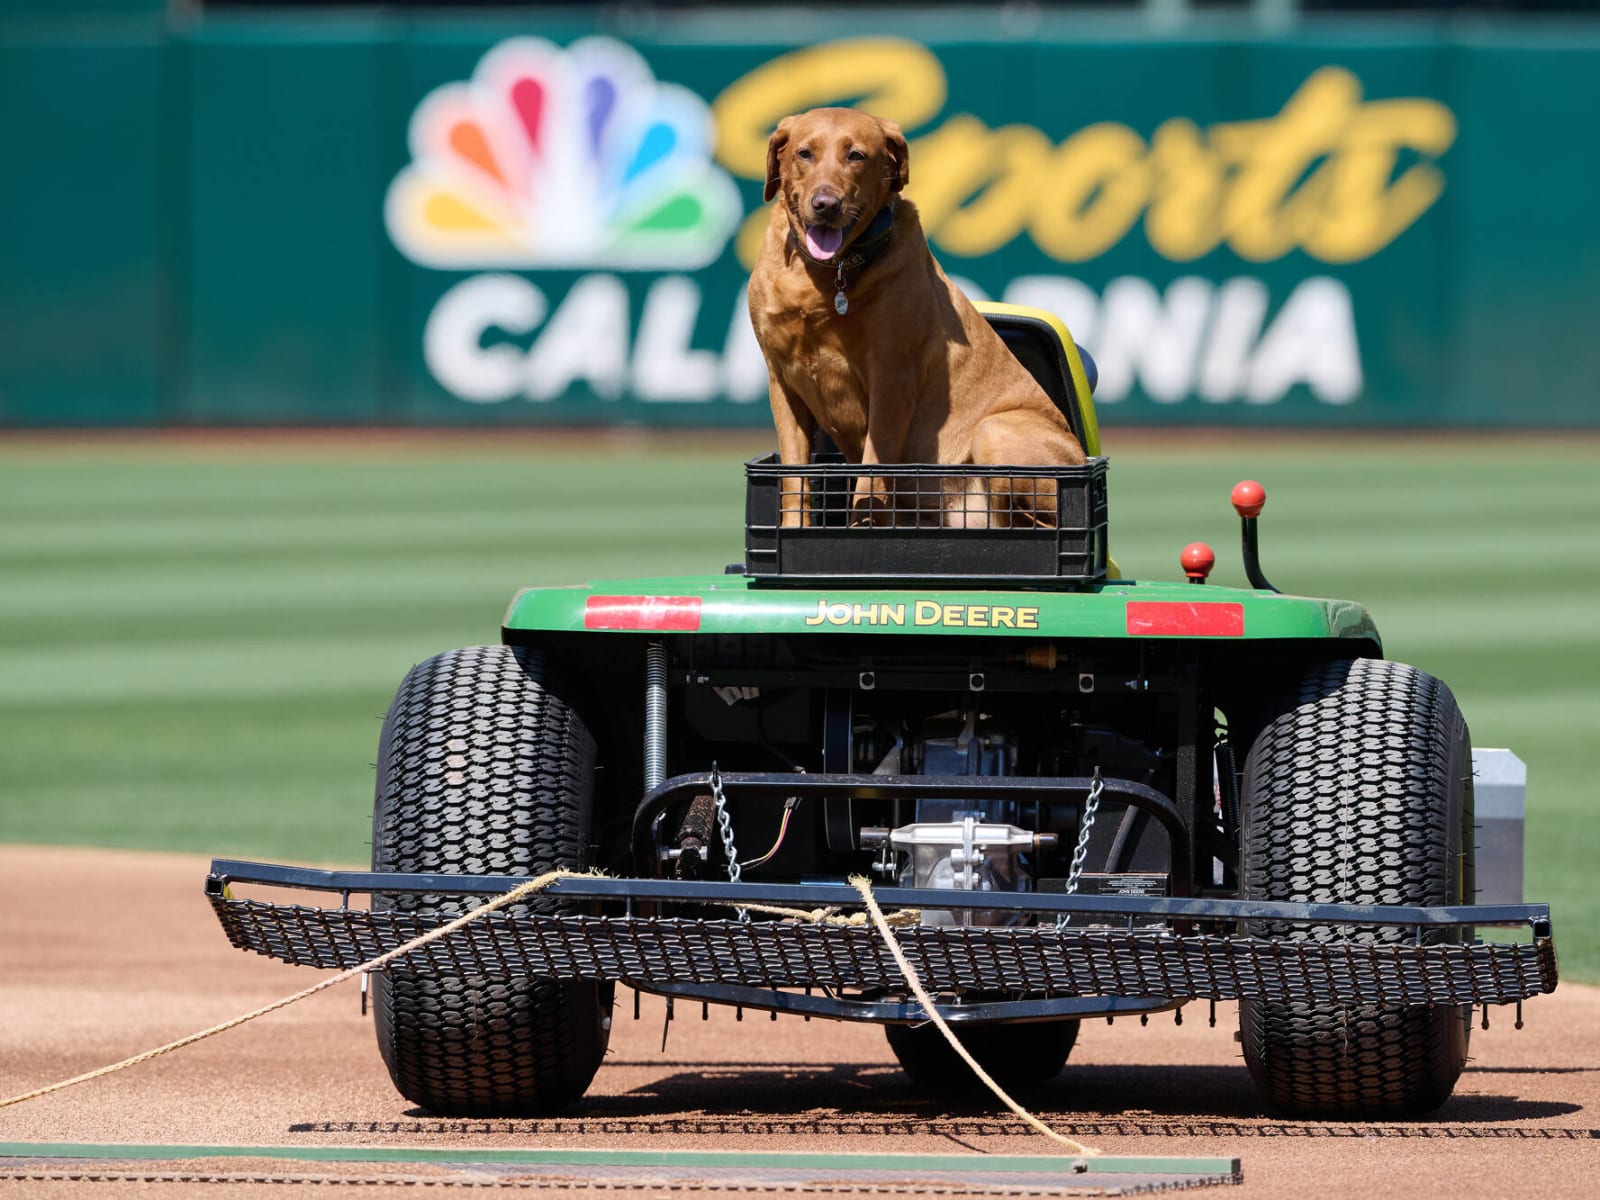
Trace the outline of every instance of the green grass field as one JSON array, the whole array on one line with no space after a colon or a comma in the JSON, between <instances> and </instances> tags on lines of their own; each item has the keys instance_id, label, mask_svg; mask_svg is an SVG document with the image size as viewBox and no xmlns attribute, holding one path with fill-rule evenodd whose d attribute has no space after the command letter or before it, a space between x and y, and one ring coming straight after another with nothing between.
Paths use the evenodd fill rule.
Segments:
<instances>
[{"instance_id":1,"label":"green grass field","mask_svg":"<svg viewBox=\"0 0 1600 1200\"><path fill-rule=\"evenodd\" d=\"M0 452L0 841L150 848L304 862L364 862L371 797L370 765L387 700L409 665L442 649L497 639L499 615L518 586L714 570L741 557L742 454L763 444L618 441L608 449L520 437L494 446L330 443L19 443ZM1511 746L1530 766L1526 895L1552 902L1567 976L1600 981L1600 903L1583 880L1600 858L1600 828L1588 799L1600 713L1600 446L1593 438L1512 442L1325 439L1232 440L1130 437L1122 448L1110 432L1112 551L1128 576L1178 578L1177 552L1193 539L1218 549L1217 583L1243 582L1228 489L1241 477L1260 478L1270 494L1261 537L1266 573L1285 591L1360 599L1374 612L1389 655L1440 675L1456 690L1479 746Z\"/></svg>"}]
</instances>

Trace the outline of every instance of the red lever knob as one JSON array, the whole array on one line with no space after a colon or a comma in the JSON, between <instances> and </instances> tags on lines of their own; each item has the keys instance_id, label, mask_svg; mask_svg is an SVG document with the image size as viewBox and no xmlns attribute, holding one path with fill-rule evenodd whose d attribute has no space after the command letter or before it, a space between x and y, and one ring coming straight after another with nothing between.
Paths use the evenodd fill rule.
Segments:
<instances>
[{"instance_id":1,"label":"red lever knob","mask_svg":"<svg viewBox=\"0 0 1600 1200\"><path fill-rule=\"evenodd\" d=\"M1179 557L1184 570L1191 582L1204 583L1215 565L1215 553L1209 545L1197 542L1186 546Z\"/></svg>"},{"instance_id":2,"label":"red lever knob","mask_svg":"<svg viewBox=\"0 0 1600 1200\"><path fill-rule=\"evenodd\" d=\"M1264 487L1254 480L1244 480L1234 486L1231 495L1231 501L1240 518L1253 518L1259 516L1265 504L1266 495Z\"/></svg>"}]
</instances>

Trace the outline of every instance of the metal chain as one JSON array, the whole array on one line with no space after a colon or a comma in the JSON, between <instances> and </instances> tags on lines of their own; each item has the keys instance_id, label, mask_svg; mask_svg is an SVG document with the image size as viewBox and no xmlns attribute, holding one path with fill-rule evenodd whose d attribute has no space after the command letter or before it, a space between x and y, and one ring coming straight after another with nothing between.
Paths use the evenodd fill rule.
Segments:
<instances>
[{"instance_id":1,"label":"metal chain","mask_svg":"<svg viewBox=\"0 0 1600 1200\"><path fill-rule=\"evenodd\" d=\"M1071 862L1064 894L1071 895L1076 894L1087 855L1090 836L1095 820L1104 784L1096 767L1087 799L1077 841ZM1064 914L1057 920L1057 928L1065 928L1070 922L1070 914Z\"/></svg>"},{"instance_id":2,"label":"metal chain","mask_svg":"<svg viewBox=\"0 0 1600 1200\"><path fill-rule=\"evenodd\" d=\"M727 871L730 882L737 884L741 882L742 871L735 846L733 830L727 808L720 772L713 762L710 778L718 828L727 862ZM740 922L749 922L748 910L741 908L736 910Z\"/></svg>"}]
</instances>

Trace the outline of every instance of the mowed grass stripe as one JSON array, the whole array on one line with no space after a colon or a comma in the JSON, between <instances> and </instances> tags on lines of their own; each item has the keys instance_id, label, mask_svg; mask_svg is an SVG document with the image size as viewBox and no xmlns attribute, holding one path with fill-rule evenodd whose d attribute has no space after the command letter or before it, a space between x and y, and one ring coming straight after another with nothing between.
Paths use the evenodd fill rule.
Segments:
<instances>
[{"instance_id":1,"label":"mowed grass stripe","mask_svg":"<svg viewBox=\"0 0 1600 1200\"><path fill-rule=\"evenodd\" d=\"M64 613L91 614L195 611L210 606L281 604L293 607L314 607L364 596L371 602L403 595L423 601L492 583L504 589L539 584L571 584L618 571L620 557L641 573L684 571L685 557L695 563L696 572L719 573L726 563L742 556L742 547L663 535L650 540L619 539L602 543L592 537L570 545L553 540L533 547L422 545L384 556L368 552L309 557L283 554L236 564L230 559L86 566L80 564L9 574L0 595L0 618L26 619Z\"/></svg>"},{"instance_id":2,"label":"mowed grass stripe","mask_svg":"<svg viewBox=\"0 0 1600 1200\"><path fill-rule=\"evenodd\" d=\"M0 711L8 742L0 750L9 798L0 807L0 839L10 842L93 845L348 864L367 861L374 760L383 714L394 688L410 663L401 660L388 678L363 687L220 700L203 696L73 699L28 703Z\"/></svg>"},{"instance_id":3,"label":"mowed grass stripe","mask_svg":"<svg viewBox=\"0 0 1600 1200\"><path fill-rule=\"evenodd\" d=\"M248 635L126 644L94 642L8 651L0 662L0 706L24 706L68 700L137 702L150 699L191 697L216 700L347 692L352 688L396 683L411 664L447 646L431 646L422 634L371 636L284 633L254 636ZM483 640L498 641L498 630L491 625Z\"/></svg>"},{"instance_id":4,"label":"mowed grass stripe","mask_svg":"<svg viewBox=\"0 0 1600 1200\"><path fill-rule=\"evenodd\" d=\"M24 632L18 623L0 620L0 660L17 649L30 652L52 644L75 648L129 646L142 644L187 645L199 648L215 640L237 640L243 632L255 638L304 636L313 617L317 635L343 639L415 637L430 645L444 637L497 640L498 628L485 629L482 613L502 611L507 597L504 586L493 585L444 593L433 599L419 599L403 607L372 603L370 598L351 596L346 603L324 602L312 609L280 606L271 601L216 610L196 609L186 615L183 643L174 643L173 626L176 612L157 610L119 616L115 621L87 622L80 614L64 613L30 619ZM462 607L475 596L479 602L477 619L470 619Z\"/></svg>"},{"instance_id":5,"label":"mowed grass stripe","mask_svg":"<svg viewBox=\"0 0 1600 1200\"><path fill-rule=\"evenodd\" d=\"M505 550L513 553L532 538L554 546L591 544L598 537L643 543L680 532L685 524L712 534L727 505L700 510L690 507L624 519L608 511L534 517L468 508L407 516L383 515L354 520L333 517L245 522L237 518L217 517L176 530L144 518L119 528L76 525L58 530L35 529L29 536L0 540L0 570L60 569L91 555L106 566L141 565L180 566L184 563L243 564L264 554L291 554L302 560L323 562L350 555L384 560L417 547L446 547L457 553ZM719 539L734 547L742 546L742 526L729 519ZM471 529L460 528L464 515L482 520Z\"/></svg>"},{"instance_id":6,"label":"mowed grass stripe","mask_svg":"<svg viewBox=\"0 0 1600 1200\"><path fill-rule=\"evenodd\" d=\"M1478 650L1499 654L1558 643L1588 645L1600 650L1600 619L1593 590L1548 589L1552 593L1541 596L1537 621L1501 621L1501 616L1522 598L1504 591L1491 596L1464 591L1448 603L1431 597L1423 599L1393 595L1375 600L1368 604L1388 648L1403 646L1433 648L1448 647L1467 652Z\"/></svg>"},{"instance_id":7,"label":"mowed grass stripe","mask_svg":"<svg viewBox=\"0 0 1600 1200\"><path fill-rule=\"evenodd\" d=\"M127 465L114 462L40 464L37 454L19 459L13 452L0 458L6 469L6 507L10 515L49 522L77 515L184 519L198 512L291 516L327 514L333 504L351 512L395 515L463 507L492 509L526 505L543 510L555 505L574 513L618 507L636 510L641 476L660 491L660 499L676 502L742 491L742 468L738 462L663 459L643 454L614 456L537 452L525 460L487 459L472 462L396 461L301 464L285 460L219 465L174 460ZM115 496L121 503L109 510L104 501Z\"/></svg>"}]
</instances>

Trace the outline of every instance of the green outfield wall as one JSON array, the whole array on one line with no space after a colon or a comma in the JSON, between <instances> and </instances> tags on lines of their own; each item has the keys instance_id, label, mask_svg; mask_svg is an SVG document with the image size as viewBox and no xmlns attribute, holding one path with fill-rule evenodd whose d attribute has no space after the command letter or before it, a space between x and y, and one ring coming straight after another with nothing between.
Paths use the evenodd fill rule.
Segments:
<instances>
[{"instance_id":1,"label":"green outfield wall","mask_svg":"<svg viewBox=\"0 0 1600 1200\"><path fill-rule=\"evenodd\" d=\"M1600 108L1600 23L1307 23L1279 38L1223 29L1152 40L1133 26L976 9L933 17L832 11L826 27L781 15L607 16L604 9L445 15L197 16L146 3L58 6L0 0L0 423L11 427L284 424L563 424L758 425L766 422L765 371L744 317L743 284L760 233L765 140L782 114L821 104L854 103L902 123L911 141L911 195L944 267L977 295L1053 308L1099 361L1105 423L1355 427L1600 425L1600 249L1591 125Z\"/></svg>"}]
</instances>

